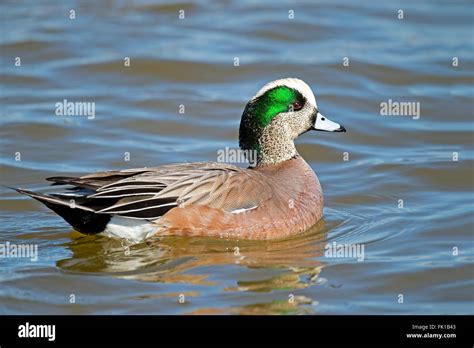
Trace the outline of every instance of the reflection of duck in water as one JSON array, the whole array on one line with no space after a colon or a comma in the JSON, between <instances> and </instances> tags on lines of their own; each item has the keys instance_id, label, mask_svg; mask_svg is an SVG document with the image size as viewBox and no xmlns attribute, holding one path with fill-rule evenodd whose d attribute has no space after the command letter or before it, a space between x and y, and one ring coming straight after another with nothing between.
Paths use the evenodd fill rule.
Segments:
<instances>
[{"instance_id":1,"label":"reflection of duck in water","mask_svg":"<svg viewBox=\"0 0 474 348\"><path fill-rule=\"evenodd\" d=\"M47 195L20 189L17 191L27 194L43 203L61 216L77 230L86 234L103 233L138 241L154 235L176 235L220 237L232 239L270 239L283 238L305 231L321 218L323 207L323 194L318 180L312 169L297 152L294 141L298 136L310 130L344 132L345 128L327 119L319 112L313 93L307 84L297 79L282 79L267 84L248 102L242 117L239 136L241 150L252 151L256 154L255 167L245 169L223 163L191 163L96 173L79 177L55 177L47 179L58 184L66 184L74 186L69 192Z\"/></svg>"},{"instance_id":2,"label":"reflection of duck in water","mask_svg":"<svg viewBox=\"0 0 474 348\"><path fill-rule=\"evenodd\" d=\"M318 277L324 265L320 260L324 253L327 229L323 219L306 232L290 238L271 241L230 240L209 238L168 236L137 244L127 244L123 241L103 237L83 236L73 233L73 240L67 245L72 253L71 257L57 262L57 266L65 271L106 275L118 278L151 283L174 284L170 288L164 287L159 292L142 295L151 298L170 298L170 302L177 301L178 294L174 285L182 284L186 296L191 302L193 297L201 296L199 291L207 292L206 287L219 288L226 293L262 293L270 294L265 301L259 300L255 302L255 307L233 308L232 313L281 313L287 310L299 312L308 310L313 311L314 297L309 301L312 291L303 297L298 291L325 281ZM205 308L198 313L213 313L213 309ZM294 295L294 301L287 302L290 294ZM204 288L192 288L193 284Z\"/></svg>"}]
</instances>

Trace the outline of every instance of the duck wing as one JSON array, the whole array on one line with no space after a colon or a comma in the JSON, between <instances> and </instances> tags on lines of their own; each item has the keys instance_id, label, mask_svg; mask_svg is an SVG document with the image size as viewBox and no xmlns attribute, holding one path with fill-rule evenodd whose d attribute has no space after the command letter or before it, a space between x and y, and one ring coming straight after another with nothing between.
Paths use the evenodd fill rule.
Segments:
<instances>
[{"instance_id":1,"label":"duck wing","mask_svg":"<svg viewBox=\"0 0 474 348\"><path fill-rule=\"evenodd\" d=\"M255 208L263 201L271 198L271 190L255 191L256 187L264 188L269 186L262 175L258 172L251 169L245 169L226 164L214 163L191 163L187 164L170 165L145 169L135 169L120 171L100 173L83 176L73 182L90 187L95 185L94 193L88 195L87 199L95 201L116 199L116 201L98 210L99 213L114 214L127 217L146 219L156 219L174 207L185 207L191 204L199 204L231 212L237 210Z\"/></svg>"},{"instance_id":2,"label":"duck wing","mask_svg":"<svg viewBox=\"0 0 474 348\"><path fill-rule=\"evenodd\" d=\"M102 232L113 216L152 221L156 220L175 207L184 207L194 204L203 205L228 212L234 212L258 207L263 202L272 198L273 192L267 178L255 169L246 169L227 164L198 162L168 165L151 168L141 168L113 171L99 172L78 177L51 177L46 179L57 185L67 185L62 192L47 194L21 189L16 190L41 202L62 217L77 230L83 233L90 234Z\"/></svg>"}]
</instances>

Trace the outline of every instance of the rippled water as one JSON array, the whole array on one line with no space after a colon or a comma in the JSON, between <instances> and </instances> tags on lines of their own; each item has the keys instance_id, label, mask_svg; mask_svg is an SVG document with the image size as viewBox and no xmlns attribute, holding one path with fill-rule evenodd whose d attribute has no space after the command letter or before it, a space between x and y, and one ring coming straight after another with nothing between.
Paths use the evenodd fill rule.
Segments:
<instances>
[{"instance_id":1,"label":"rippled water","mask_svg":"<svg viewBox=\"0 0 474 348\"><path fill-rule=\"evenodd\" d=\"M473 261L473 8L469 1L366 2L336 1L279 2L227 1L215 4L208 1L184 2L173 5L148 1L42 1L28 1L18 4L12 1L0 4L1 27L1 184L39 189L47 187L44 177L187 161L216 160L217 148L236 147L239 121L245 103L266 81L293 76L304 79L315 91L321 112L345 126L349 133L307 133L297 141L299 151L318 174L325 193L325 217L319 224L300 236L281 241L261 242L169 237L136 246L98 236L82 236L42 205L3 186L0 190L0 242L38 244L39 260L0 258L0 313L132 314L139 313L181 314L188 313L298 314L303 313L374 314L462 314L474 312ZM96 102L96 118L55 116L55 104L64 100ZM420 117L380 115L380 103L390 100L420 102ZM364 245L365 260L326 257L325 246L332 243ZM124 57L130 57L130 67L124 67ZM184 10L185 19L178 19L179 10ZM179 114L179 105L185 105L185 114ZM76 304L70 304L71 293L76 296ZM179 303L179 295L185 295L185 304ZM130 161L124 161L124 153L130 153ZM349 67L343 64L344 57L349 57ZM15 66L16 57L21 58L21 66ZM69 19L71 9L77 18ZM396 18L403 9L403 19Z\"/></svg>"}]
</instances>

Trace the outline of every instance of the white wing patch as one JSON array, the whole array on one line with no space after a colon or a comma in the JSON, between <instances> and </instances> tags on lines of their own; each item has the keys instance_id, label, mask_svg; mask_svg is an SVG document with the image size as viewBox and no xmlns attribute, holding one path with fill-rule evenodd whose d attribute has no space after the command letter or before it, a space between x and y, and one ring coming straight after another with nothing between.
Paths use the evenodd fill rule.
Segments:
<instances>
[{"instance_id":1,"label":"white wing patch","mask_svg":"<svg viewBox=\"0 0 474 348\"><path fill-rule=\"evenodd\" d=\"M237 214L242 213L247 211L252 210L258 207L259 206L254 206L249 208L245 208L237 209L230 212L233 214Z\"/></svg>"},{"instance_id":2,"label":"white wing patch","mask_svg":"<svg viewBox=\"0 0 474 348\"><path fill-rule=\"evenodd\" d=\"M127 218L118 216L113 216L109 223L107 224L106 228L102 233L108 236L108 237L123 238L136 243L143 241L148 238L154 235L158 229L157 226L147 221L140 220L131 218Z\"/></svg>"}]
</instances>

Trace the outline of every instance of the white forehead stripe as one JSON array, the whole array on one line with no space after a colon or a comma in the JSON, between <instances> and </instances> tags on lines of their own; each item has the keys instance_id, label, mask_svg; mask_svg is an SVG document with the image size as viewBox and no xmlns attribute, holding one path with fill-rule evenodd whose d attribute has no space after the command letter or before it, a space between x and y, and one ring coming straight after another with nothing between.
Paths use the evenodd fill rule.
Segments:
<instances>
[{"instance_id":1,"label":"white forehead stripe","mask_svg":"<svg viewBox=\"0 0 474 348\"><path fill-rule=\"evenodd\" d=\"M262 87L252 99L253 100L259 97L269 90L278 86L286 86L293 89L299 91L308 102L317 108L315 97L310 87L303 81L299 79L295 78L284 78L286 79L281 79L273 81L269 83Z\"/></svg>"}]
</instances>

